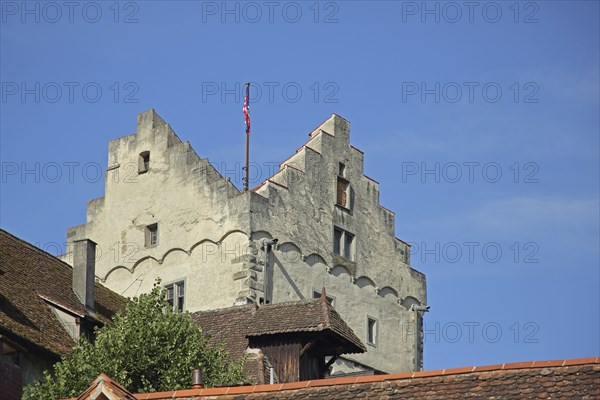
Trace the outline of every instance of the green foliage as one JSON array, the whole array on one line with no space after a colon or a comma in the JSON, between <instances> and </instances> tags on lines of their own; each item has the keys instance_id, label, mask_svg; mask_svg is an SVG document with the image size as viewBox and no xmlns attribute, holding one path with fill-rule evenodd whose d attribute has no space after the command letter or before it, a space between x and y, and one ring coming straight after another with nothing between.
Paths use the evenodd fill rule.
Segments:
<instances>
[{"instance_id":1,"label":"green foliage","mask_svg":"<svg viewBox=\"0 0 600 400\"><path fill-rule=\"evenodd\" d=\"M232 362L223 346L213 347L207 346L207 338L202 335L201 330L188 313L173 311L166 301L158 280L151 292L132 299L123 315L117 314L114 318L114 323L96 330L96 339L93 344L83 339L70 355L65 357L55 365L53 373L45 372L42 380L26 387L23 400L53 399L75 397L81 394L102 371L132 392L150 392L182 389L191 387L192 370L201 367L207 388L216 385L236 384L244 381L243 362Z\"/></svg>"}]
</instances>

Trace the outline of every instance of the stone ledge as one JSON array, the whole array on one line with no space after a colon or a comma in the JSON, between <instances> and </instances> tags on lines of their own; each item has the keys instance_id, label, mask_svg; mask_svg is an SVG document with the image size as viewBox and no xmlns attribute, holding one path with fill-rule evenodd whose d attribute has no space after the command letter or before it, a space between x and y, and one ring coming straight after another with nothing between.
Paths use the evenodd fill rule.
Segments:
<instances>
[{"instance_id":1,"label":"stone ledge","mask_svg":"<svg viewBox=\"0 0 600 400\"><path fill-rule=\"evenodd\" d=\"M248 269L244 269L233 274L232 276L233 280L237 280L245 278L250 278L256 280L257 278L257 274L255 271Z\"/></svg>"}]
</instances>

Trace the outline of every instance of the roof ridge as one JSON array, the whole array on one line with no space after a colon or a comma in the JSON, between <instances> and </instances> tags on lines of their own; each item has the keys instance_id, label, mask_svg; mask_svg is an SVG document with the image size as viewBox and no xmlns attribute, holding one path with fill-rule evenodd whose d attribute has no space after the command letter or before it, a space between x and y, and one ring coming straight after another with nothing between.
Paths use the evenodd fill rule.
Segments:
<instances>
[{"instance_id":1,"label":"roof ridge","mask_svg":"<svg viewBox=\"0 0 600 400\"><path fill-rule=\"evenodd\" d=\"M202 314L217 313L221 313L225 312L230 313L247 309L256 309L256 303L250 303L248 304L237 305L207 310L199 310L189 313L192 315Z\"/></svg>"},{"instance_id":2,"label":"roof ridge","mask_svg":"<svg viewBox=\"0 0 600 400\"><path fill-rule=\"evenodd\" d=\"M319 299L319 304L320 302L322 308L327 327L332 328L330 313L333 308L329 302L324 295L325 290L324 292L323 290L322 298Z\"/></svg>"},{"instance_id":3,"label":"roof ridge","mask_svg":"<svg viewBox=\"0 0 600 400\"><path fill-rule=\"evenodd\" d=\"M37 253L44 256L48 256L57 260L62 264L72 270L73 268L72 266L59 258L35 246L23 239L17 236L16 236L9 232L4 229L0 228L1 232L6 234L12 238L17 240L36 252Z\"/></svg>"},{"instance_id":4,"label":"roof ridge","mask_svg":"<svg viewBox=\"0 0 600 400\"><path fill-rule=\"evenodd\" d=\"M488 366L457 368L429 371L407 372L395 374L371 375L331 378L296 382L247 386L225 387L209 388L160 392L150 394L142 393L134 395L138 399L164 399L187 398L195 396L212 396L274 392L331 386L372 383L395 380L403 380L419 378L425 378L481 372L486 372L502 370L531 369L554 367L559 368L565 368L579 365L600 364L600 357L592 357L576 359L518 362L492 365Z\"/></svg>"},{"instance_id":5,"label":"roof ridge","mask_svg":"<svg viewBox=\"0 0 600 400\"><path fill-rule=\"evenodd\" d=\"M95 281L95 313L87 310L72 289L73 268L53 255L7 231L0 228L0 261L2 269L7 269L8 279L0 279L0 291L14 307L2 310L0 314L5 315L6 319L2 318L2 330L12 337L16 337L32 346L59 357L70 353L75 343L59 317L52 312L59 310L76 317L86 319L96 325L110 323L113 315L124 310L128 300Z\"/></svg>"},{"instance_id":6,"label":"roof ridge","mask_svg":"<svg viewBox=\"0 0 600 400\"><path fill-rule=\"evenodd\" d=\"M64 261L50 253L44 250L9 232L2 228L0 228L0 233L3 233L10 237L9 239L13 239L20 243L24 245L35 252L39 255L44 257L48 257L54 261L60 262L60 265L64 267L72 273L73 269L73 266ZM125 297L120 294L113 291L99 282L94 279L94 286L102 289L100 290L106 290L119 297L126 299Z\"/></svg>"},{"instance_id":7,"label":"roof ridge","mask_svg":"<svg viewBox=\"0 0 600 400\"><path fill-rule=\"evenodd\" d=\"M131 393L123 386L119 383L110 378L109 376L101 372L92 383L80 396L76 398L71 398L74 400L89 398L91 394L99 388L101 394L105 394L105 389L112 393L114 393L115 390L121 393L117 393L119 399L128 400L132 400L136 397Z\"/></svg>"},{"instance_id":8,"label":"roof ridge","mask_svg":"<svg viewBox=\"0 0 600 400\"><path fill-rule=\"evenodd\" d=\"M329 310L328 315L328 322L330 326L330 329L340 335L345 336L347 340L350 340L356 344L366 352L368 350L358 337L354 331L345 321L333 306L327 302L328 310ZM349 332L345 332L341 331L339 326L334 326L331 322L331 316L334 315L337 321L342 321L349 330Z\"/></svg>"},{"instance_id":9,"label":"roof ridge","mask_svg":"<svg viewBox=\"0 0 600 400\"><path fill-rule=\"evenodd\" d=\"M273 303L263 304L260 308L268 307L269 308L288 306L292 304L305 304L316 303L320 300L318 299L307 298L303 299L290 301Z\"/></svg>"}]
</instances>

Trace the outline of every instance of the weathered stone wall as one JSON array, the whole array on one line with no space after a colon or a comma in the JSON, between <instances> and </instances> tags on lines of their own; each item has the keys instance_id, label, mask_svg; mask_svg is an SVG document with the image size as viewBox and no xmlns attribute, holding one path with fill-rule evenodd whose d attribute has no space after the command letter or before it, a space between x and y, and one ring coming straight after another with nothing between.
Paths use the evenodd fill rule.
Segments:
<instances>
[{"instance_id":1,"label":"weathered stone wall","mask_svg":"<svg viewBox=\"0 0 600 400\"><path fill-rule=\"evenodd\" d=\"M408 246L394 236L394 213L379 205L379 184L363 174L363 153L349 145L349 123L335 114L310 134L312 139L281 165L281 170L254 191L240 192L214 169L206 159L200 159L190 145L181 141L164 121L152 110L139 115L137 133L110 142L105 196L88 203L87 223L68 230L68 242L86 237L98 243L96 276L108 287L127 296L149 291L157 276L165 283L184 280L186 289L185 308L191 311L204 310L264 299L279 302L308 298L325 286L328 296L335 298L334 306L359 337L366 343L367 316L378 320L376 346L368 345L368 353L346 358L385 372L411 371L414 364L414 336L401 335L400 331L414 326L413 315L407 308L414 303L426 304L425 276L409 267ZM334 225L354 235L352 261L333 252L333 237ZM348 182L347 207L336 206L339 162L345 165L344 175ZM158 244L147 248L146 226L158 223ZM263 240L274 238L280 240L270 251L265 274ZM142 152L150 152L149 171L139 173ZM353 370L344 362L338 362L333 371ZM265 278L269 289L265 295Z\"/></svg>"},{"instance_id":2,"label":"weathered stone wall","mask_svg":"<svg viewBox=\"0 0 600 400\"><path fill-rule=\"evenodd\" d=\"M273 302L310 297L325 285L328 296L335 298L335 307L349 325L368 347L367 354L346 356L351 359L386 372L406 371L413 369L414 337L401 331L414 326L414 314L401 304L403 299L412 298L414 302L426 304L425 277L406 264L409 247L394 236L394 213L379 205L379 184L363 174L363 153L349 144L349 123L335 114L311 134L311 140L281 165L281 170L257 190L252 202L252 223L253 240L258 238L257 233L278 239L279 243L273 253L268 273L273 282ZM354 256L352 261L333 252L334 226L353 234ZM345 165L344 174L350 186L349 194L350 209L336 205L339 162ZM367 316L378 320L375 346L367 343Z\"/></svg>"},{"instance_id":3,"label":"weathered stone wall","mask_svg":"<svg viewBox=\"0 0 600 400\"><path fill-rule=\"evenodd\" d=\"M182 142L165 122L152 110L139 115L136 133L110 141L104 197L88 202L87 223L70 229L67 235L69 251L73 240L87 237L98 243L97 252L96 275L106 286L123 295L130 296L149 291L158 276L163 283L184 280L186 285L185 309L193 310L230 306L243 288L243 282L233 280L231 276L242 268L243 261L240 255L248 251L249 236L246 198L225 178L220 175L206 159L200 159L187 142ZM158 244L147 247L146 228L152 224L158 224ZM140 155L149 151L150 159L148 172L139 173Z\"/></svg>"}]
</instances>

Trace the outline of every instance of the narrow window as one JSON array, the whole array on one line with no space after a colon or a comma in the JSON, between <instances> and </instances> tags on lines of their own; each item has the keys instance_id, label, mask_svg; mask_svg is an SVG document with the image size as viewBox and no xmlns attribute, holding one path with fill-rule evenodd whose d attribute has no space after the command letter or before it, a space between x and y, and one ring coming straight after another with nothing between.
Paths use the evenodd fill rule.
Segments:
<instances>
[{"instance_id":1,"label":"narrow window","mask_svg":"<svg viewBox=\"0 0 600 400\"><path fill-rule=\"evenodd\" d=\"M139 156L138 173L144 173L148 171L149 170L150 160L150 153L149 151L145 151L141 153L140 154Z\"/></svg>"},{"instance_id":2,"label":"narrow window","mask_svg":"<svg viewBox=\"0 0 600 400\"><path fill-rule=\"evenodd\" d=\"M342 255L341 251L342 247L342 239L343 233L342 229L334 228L334 241L333 245L334 249L333 248L334 253L338 255Z\"/></svg>"},{"instance_id":3,"label":"narrow window","mask_svg":"<svg viewBox=\"0 0 600 400\"><path fill-rule=\"evenodd\" d=\"M344 257L350 260L354 261L354 257L353 246L354 235L351 234L347 232L344 232Z\"/></svg>"},{"instance_id":4,"label":"narrow window","mask_svg":"<svg viewBox=\"0 0 600 400\"><path fill-rule=\"evenodd\" d=\"M369 317L367 317L367 343L372 345L376 345L377 335L377 320L373 318Z\"/></svg>"},{"instance_id":5,"label":"narrow window","mask_svg":"<svg viewBox=\"0 0 600 400\"><path fill-rule=\"evenodd\" d=\"M342 256L351 261L355 261L355 249L354 241L355 235L340 228L334 226L333 250L334 254Z\"/></svg>"},{"instance_id":6,"label":"narrow window","mask_svg":"<svg viewBox=\"0 0 600 400\"><path fill-rule=\"evenodd\" d=\"M350 196L350 192L351 190L349 182L346 175L346 168L345 164L340 162L339 164L338 171L336 193L336 205L344 208L350 210L352 207Z\"/></svg>"},{"instance_id":7,"label":"narrow window","mask_svg":"<svg viewBox=\"0 0 600 400\"><path fill-rule=\"evenodd\" d=\"M177 300L177 310L179 311L183 311L184 307L184 284L185 283L181 282L177 284L176 283L178 297Z\"/></svg>"},{"instance_id":8,"label":"narrow window","mask_svg":"<svg viewBox=\"0 0 600 400\"><path fill-rule=\"evenodd\" d=\"M337 205L341 206L345 208L349 208L348 199L348 193L349 183L344 178L338 177L337 186L337 196L336 201Z\"/></svg>"},{"instance_id":9,"label":"narrow window","mask_svg":"<svg viewBox=\"0 0 600 400\"><path fill-rule=\"evenodd\" d=\"M166 299L170 306L176 311L184 311L184 294L185 296L184 287L184 281L171 284L165 286L166 295Z\"/></svg>"},{"instance_id":10,"label":"narrow window","mask_svg":"<svg viewBox=\"0 0 600 400\"><path fill-rule=\"evenodd\" d=\"M157 245L158 243L158 224L154 224L146 226L145 245L147 247L153 247Z\"/></svg>"},{"instance_id":11,"label":"narrow window","mask_svg":"<svg viewBox=\"0 0 600 400\"><path fill-rule=\"evenodd\" d=\"M175 302L174 291L175 287L172 285L166 287L166 296L167 302L172 306L170 307L174 307Z\"/></svg>"}]
</instances>

